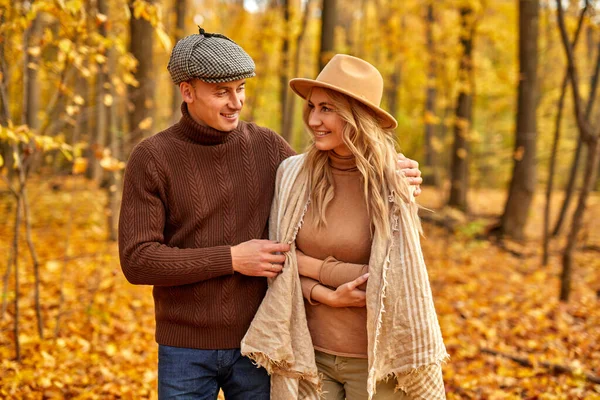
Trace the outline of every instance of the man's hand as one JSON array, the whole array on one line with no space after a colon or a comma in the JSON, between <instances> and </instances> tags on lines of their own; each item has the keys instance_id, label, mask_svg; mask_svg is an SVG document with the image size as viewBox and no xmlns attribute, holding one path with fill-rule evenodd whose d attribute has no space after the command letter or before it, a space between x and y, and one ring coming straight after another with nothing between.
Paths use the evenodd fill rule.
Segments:
<instances>
[{"instance_id":1,"label":"man's hand","mask_svg":"<svg viewBox=\"0 0 600 400\"><path fill-rule=\"evenodd\" d=\"M290 245L284 244L269 240L258 240L254 239L232 247L231 246L232 263L234 271L250 276L261 276L271 278L276 277L282 270L286 257L282 254L276 254L290 251Z\"/></svg>"},{"instance_id":2,"label":"man's hand","mask_svg":"<svg viewBox=\"0 0 600 400\"><path fill-rule=\"evenodd\" d=\"M333 292L331 294L331 300L327 303L334 307L366 307L366 292L362 290L358 289L358 287L367 281L369 274L367 273L352 281L340 286Z\"/></svg>"},{"instance_id":3,"label":"man's hand","mask_svg":"<svg viewBox=\"0 0 600 400\"><path fill-rule=\"evenodd\" d=\"M407 178L410 185L416 185L414 193L415 198L421 194L421 190L420 186L424 180L421 177L421 173L418 162L408 158L406 158L401 152L398 156L397 169L403 172Z\"/></svg>"}]
</instances>

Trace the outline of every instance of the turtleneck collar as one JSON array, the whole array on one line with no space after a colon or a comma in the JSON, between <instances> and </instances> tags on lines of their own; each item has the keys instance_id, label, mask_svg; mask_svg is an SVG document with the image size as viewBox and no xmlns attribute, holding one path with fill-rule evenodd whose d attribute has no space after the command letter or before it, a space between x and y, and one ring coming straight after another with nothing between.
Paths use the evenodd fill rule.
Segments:
<instances>
[{"instance_id":1,"label":"turtleneck collar","mask_svg":"<svg viewBox=\"0 0 600 400\"><path fill-rule=\"evenodd\" d=\"M180 120L176 125L176 131L179 137L186 141L202 145L217 145L225 142L229 140L239 132L239 126L232 131L228 132L220 131L210 127L201 125L194 120L189 113L186 102L182 102L181 109L182 116Z\"/></svg>"},{"instance_id":2,"label":"turtleneck collar","mask_svg":"<svg viewBox=\"0 0 600 400\"><path fill-rule=\"evenodd\" d=\"M332 150L328 152L329 160L329 164L334 171L351 172L359 171L356 166L356 160L354 155L342 156L338 154Z\"/></svg>"}]
</instances>

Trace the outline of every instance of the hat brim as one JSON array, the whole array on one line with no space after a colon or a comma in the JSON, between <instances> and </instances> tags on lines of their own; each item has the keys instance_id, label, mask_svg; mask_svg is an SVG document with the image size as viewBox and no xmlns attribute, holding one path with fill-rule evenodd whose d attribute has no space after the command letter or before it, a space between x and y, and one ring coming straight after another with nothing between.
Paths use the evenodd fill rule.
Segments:
<instances>
[{"instance_id":1,"label":"hat brim","mask_svg":"<svg viewBox=\"0 0 600 400\"><path fill-rule=\"evenodd\" d=\"M314 80L303 78L294 78L289 81L290 88L302 98L306 100L308 94L312 88L319 87L334 90L358 101L370 108L380 117L382 122L381 124L384 129L395 129L398 125L397 121L392 115L366 99L334 85Z\"/></svg>"}]
</instances>

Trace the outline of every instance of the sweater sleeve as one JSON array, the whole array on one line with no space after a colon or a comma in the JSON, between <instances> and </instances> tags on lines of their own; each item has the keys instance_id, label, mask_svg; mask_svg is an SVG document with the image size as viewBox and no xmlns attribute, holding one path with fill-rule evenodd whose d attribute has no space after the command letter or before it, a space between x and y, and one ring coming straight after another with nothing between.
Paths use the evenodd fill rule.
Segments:
<instances>
[{"instance_id":1,"label":"sweater sleeve","mask_svg":"<svg viewBox=\"0 0 600 400\"><path fill-rule=\"evenodd\" d=\"M173 286L189 284L221 276L233 274L233 270L230 246L221 246L202 248L188 248L182 249L166 245L164 238L166 215L165 199L160 171L151 153L142 141L133 151L129 159L124 178L123 193L119 223L119 253L121 266L125 276L130 283L163 286Z\"/></svg>"},{"instance_id":2,"label":"sweater sleeve","mask_svg":"<svg viewBox=\"0 0 600 400\"><path fill-rule=\"evenodd\" d=\"M335 288L354 280L368 272L368 265L360 264L347 263L336 260L334 257L327 257L321 266L319 274L319 281L323 284ZM365 283L357 288L362 290L366 290L366 283Z\"/></svg>"},{"instance_id":3,"label":"sweater sleeve","mask_svg":"<svg viewBox=\"0 0 600 400\"><path fill-rule=\"evenodd\" d=\"M319 286L319 282L310 278L302 276L300 276L301 285L303 296L311 305L317 305L321 303L314 301L311 297L312 291L318 284Z\"/></svg>"}]
</instances>

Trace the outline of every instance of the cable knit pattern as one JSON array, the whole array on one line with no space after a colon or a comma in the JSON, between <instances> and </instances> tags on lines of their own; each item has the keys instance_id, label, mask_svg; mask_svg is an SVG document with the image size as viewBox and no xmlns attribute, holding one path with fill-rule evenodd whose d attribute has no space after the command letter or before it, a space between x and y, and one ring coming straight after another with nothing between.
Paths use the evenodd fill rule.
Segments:
<instances>
[{"instance_id":1,"label":"cable knit pattern","mask_svg":"<svg viewBox=\"0 0 600 400\"><path fill-rule=\"evenodd\" d=\"M266 280L234 273L231 262L231 246L256 238L265 238L277 167L282 160L294 154L288 144L273 131L243 122L232 132L223 132L199 125L189 116L185 102L182 106L182 118L178 123L138 144L131 155L126 169L119 227L119 249L122 268L127 279L134 284L154 285L153 291L156 313L156 339L159 344L181 347L208 349L237 348L253 317L266 291Z\"/></svg>"}]
</instances>

